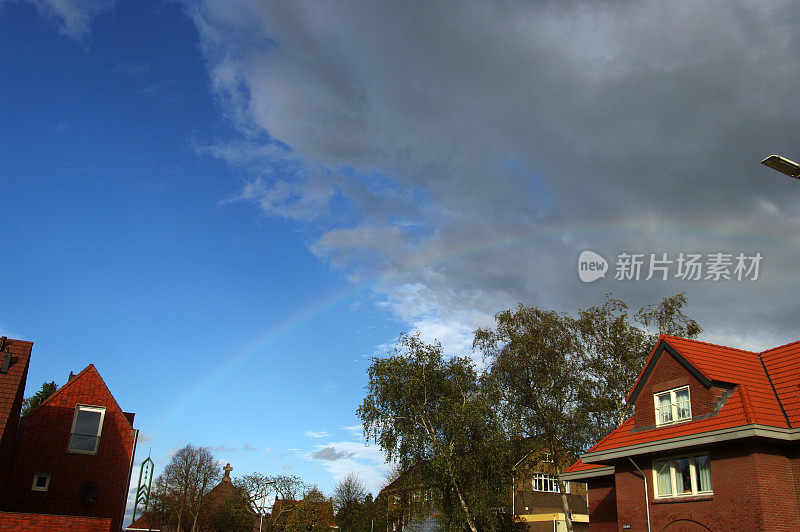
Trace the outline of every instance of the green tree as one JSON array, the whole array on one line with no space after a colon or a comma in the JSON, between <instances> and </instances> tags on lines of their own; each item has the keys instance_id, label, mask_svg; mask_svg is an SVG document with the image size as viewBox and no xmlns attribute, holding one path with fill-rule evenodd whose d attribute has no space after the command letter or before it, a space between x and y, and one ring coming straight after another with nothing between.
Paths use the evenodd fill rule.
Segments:
<instances>
[{"instance_id":1,"label":"green tree","mask_svg":"<svg viewBox=\"0 0 800 532\"><path fill-rule=\"evenodd\" d=\"M577 319L554 311L522 306L496 314L496 329L480 329L476 332L473 347L481 350L490 363L487 377L496 396L494 401L511 433L535 441L550 451L556 470L565 513L569 517L569 503L560 476L563 469L591 444L603 437L630 415L630 407L625 400L660 333L695 338L701 331L699 324L682 312L687 302L685 294L679 293L656 304L644 307L631 318L625 303L608 295L604 304L579 311ZM571 530L573 525L568 517L567 526Z\"/></svg>"},{"instance_id":2,"label":"green tree","mask_svg":"<svg viewBox=\"0 0 800 532\"><path fill-rule=\"evenodd\" d=\"M25 416L38 406L57 390L56 382L52 381L50 382L44 382L40 390L32 396L24 399L23 402L21 412L21 416Z\"/></svg>"},{"instance_id":3,"label":"green tree","mask_svg":"<svg viewBox=\"0 0 800 532\"><path fill-rule=\"evenodd\" d=\"M496 328L476 330L474 346L480 349L490 362L488 376L498 397L496 403L506 425L514 435L538 442L551 454L555 470L568 530L572 531L571 508L561 476L562 472L588 443L592 431L587 431L590 421L581 403L584 388L583 359L582 347L573 317L552 311L520 306L514 310L507 310L496 315Z\"/></svg>"},{"instance_id":4,"label":"green tree","mask_svg":"<svg viewBox=\"0 0 800 532\"><path fill-rule=\"evenodd\" d=\"M347 476L338 482L334 489L333 496L333 508L336 516L336 520L343 532L351 532L363 516L366 491L363 482L353 473L349 473Z\"/></svg>"},{"instance_id":5,"label":"green tree","mask_svg":"<svg viewBox=\"0 0 800 532\"><path fill-rule=\"evenodd\" d=\"M214 530L246 531L251 532L253 529L254 520L256 515L251 506L248 494L239 486L234 483L234 489L218 507L211 509L211 514L208 520Z\"/></svg>"},{"instance_id":6,"label":"green tree","mask_svg":"<svg viewBox=\"0 0 800 532\"><path fill-rule=\"evenodd\" d=\"M470 359L463 357L444 358L440 344L426 344L416 333L399 337L399 347L392 356L373 358L368 373L367 394L357 412L363 423L368 439L378 444L390 461L397 461L406 471L413 467L419 483L440 493L443 526L477 531L480 524L490 522L497 506L503 505L500 495L508 484L503 475L507 469L498 464L506 456L503 449L504 438L488 395L483 393L483 384Z\"/></svg>"}]
</instances>

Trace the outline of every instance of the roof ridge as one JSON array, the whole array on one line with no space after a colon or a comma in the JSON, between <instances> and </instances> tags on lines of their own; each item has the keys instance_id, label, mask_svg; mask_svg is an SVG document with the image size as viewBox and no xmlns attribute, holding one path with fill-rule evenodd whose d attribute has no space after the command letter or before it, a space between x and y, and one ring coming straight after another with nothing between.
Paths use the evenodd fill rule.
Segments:
<instances>
[{"instance_id":1,"label":"roof ridge","mask_svg":"<svg viewBox=\"0 0 800 532\"><path fill-rule=\"evenodd\" d=\"M713 347L722 348L745 353L758 355L758 352L746 350L724 345L688 338L673 335L661 334L659 338L671 338L684 341L700 344L707 345Z\"/></svg>"},{"instance_id":2,"label":"roof ridge","mask_svg":"<svg viewBox=\"0 0 800 532\"><path fill-rule=\"evenodd\" d=\"M795 344L800 344L800 340L796 340L779 346L768 349L759 353L759 356L763 355L772 351L778 350L789 346Z\"/></svg>"},{"instance_id":3,"label":"roof ridge","mask_svg":"<svg viewBox=\"0 0 800 532\"><path fill-rule=\"evenodd\" d=\"M753 415L752 408L749 397L749 393L746 392L745 387L739 384L737 386L742 404L745 418L748 423L753 423L754 419Z\"/></svg>"},{"instance_id":4,"label":"roof ridge","mask_svg":"<svg viewBox=\"0 0 800 532\"><path fill-rule=\"evenodd\" d=\"M75 375L53 393L51 394L31 411L27 413L24 417L28 417L37 411L43 406L48 403L57 396L65 389L69 387L78 377L82 375L94 365L90 364L76 375Z\"/></svg>"}]
</instances>

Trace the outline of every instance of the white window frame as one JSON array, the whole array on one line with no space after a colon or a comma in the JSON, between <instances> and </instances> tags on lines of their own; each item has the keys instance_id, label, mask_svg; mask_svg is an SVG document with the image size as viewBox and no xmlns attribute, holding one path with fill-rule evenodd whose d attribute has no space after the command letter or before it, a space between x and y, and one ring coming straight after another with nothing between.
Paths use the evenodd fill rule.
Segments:
<instances>
[{"instance_id":1,"label":"white window frame","mask_svg":"<svg viewBox=\"0 0 800 532\"><path fill-rule=\"evenodd\" d=\"M34 474L31 490L36 491L45 492L49 490L49 486L51 478L51 473L44 473L38 472ZM44 487L37 486L37 480L41 477L46 477L46 482Z\"/></svg>"},{"instance_id":2,"label":"white window frame","mask_svg":"<svg viewBox=\"0 0 800 532\"><path fill-rule=\"evenodd\" d=\"M679 455L667 457L660 457L652 460L653 493L655 499L666 499L686 497L691 497L701 495L713 495L713 475L711 478L712 490L699 491L698 486L699 483L697 469L695 463L695 457L706 456L710 467L711 460L709 452L698 452L696 453ZM680 459L688 459L689 463L691 488L691 493L677 493L677 474L678 469L674 463ZM656 464L660 462L667 462L670 469L670 486L671 492L668 494L659 494L658 483L658 472Z\"/></svg>"},{"instance_id":3,"label":"white window frame","mask_svg":"<svg viewBox=\"0 0 800 532\"><path fill-rule=\"evenodd\" d=\"M93 405L77 404L74 411L73 420L69 436L67 450L68 453L83 454L88 454L92 455L97 454L100 440L104 423L104 419L106 411L106 407ZM71 448L72 438L73 434L75 434L75 429L79 411L87 411L100 412L100 419L96 436L94 449L90 450L75 449ZM89 437L93 435L85 435Z\"/></svg>"},{"instance_id":4,"label":"white window frame","mask_svg":"<svg viewBox=\"0 0 800 532\"><path fill-rule=\"evenodd\" d=\"M654 393L654 403L656 426L666 425L692 420L691 398L689 386L685 385L677 388ZM677 393L684 390L687 392L688 412L688 416L679 418L678 415L679 411L676 397ZM668 394L670 395L670 402L668 406L670 408L671 420L662 422L660 413L661 409L659 399L659 397Z\"/></svg>"},{"instance_id":5,"label":"white window frame","mask_svg":"<svg viewBox=\"0 0 800 532\"><path fill-rule=\"evenodd\" d=\"M531 481L532 491L540 493L560 493L558 486L557 477L558 476L539 472L533 472ZM536 484L536 480L541 480L544 487L548 487L552 489L537 489ZM565 485L565 490L568 495L570 492L570 485L569 481L563 481Z\"/></svg>"}]
</instances>

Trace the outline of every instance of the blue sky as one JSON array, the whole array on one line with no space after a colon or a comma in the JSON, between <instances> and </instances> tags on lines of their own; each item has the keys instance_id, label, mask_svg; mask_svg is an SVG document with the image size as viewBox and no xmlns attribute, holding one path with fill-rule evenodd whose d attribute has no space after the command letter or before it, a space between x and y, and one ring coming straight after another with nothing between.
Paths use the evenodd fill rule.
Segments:
<instances>
[{"instance_id":1,"label":"blue sky","mask_svg":"<svg viewBox=\"0 0 800 532\"><path fill-rule=\"evenodd\" d=\"M171 450L188 443L210 446L239 473L295 473L329 492L339 477L353 470L377 490L384 468L379 450L363 446L355 411L361 400L370 355L384 353L400 333L417 327L426 339L440 339L448 353L469 354L473 329L491 324L494 312L522 303L572 311L599 303L609 291L637 307L686 290L691 312L705 327L703 340L762 350L800 337L800 307L794 294L800 247L800 186L757 163L772 152L799 160L800 16L790 3L640 3L634 6L586 2L448 3L198 1L0 1L0 220L0 333L35 342L27 392L94 362L124 409L134 411L143 437L136 458L151 455L163 467ZM624 253L721 254L763 255L758 280L614 279L615 258ZM607 277L581 283L576 260L587 249L609 261Z\"/></svg>"},{"instance_id":2,"label":"blue sky","mask_svg":"<svg viewBox=\"0 0 800 532\"><path fill-rule=\"evenodd\" d=\"M94 362L122 407L137 413L136 424L144 436L136 455L149 452L162 467L170 450L189 442L218 448L217 456L234 464L235 472L294 473L329 490L334 481L323 465L304 457L330 441L359 441L347 427L357 424L355 412L365 380L366 357L403 330L403 325L375 305L369 292L308 252L309 231L279 218L264 218L255 206L225 202L240 190L244 180L221 161L203 154L200 146L235 134L214 100L193 24L179 4L157 3L144 8L122 2L93 21L90 34L78 41L58 32L58 23L41 17L31 4L13 3L2 6L2 129L3 201L4 205L1 326L5 335L36 342L26 390L31 394L45 380L63 384L68 374Z\"/></svg>"}]
</instances>

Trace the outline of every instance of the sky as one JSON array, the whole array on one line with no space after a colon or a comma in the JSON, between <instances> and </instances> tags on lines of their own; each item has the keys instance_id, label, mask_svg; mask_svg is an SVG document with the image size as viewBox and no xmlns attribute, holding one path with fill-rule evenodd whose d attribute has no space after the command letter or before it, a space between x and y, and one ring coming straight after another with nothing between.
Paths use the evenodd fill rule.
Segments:
<instances>
[{"instance_id":1,"label":"sky","mask_svg":"<svg viewBox=\"0 0 800 532\"><path fill-rule=\"evenodd\" d=\"M800 161L800 10L791 2L688 1L684 2L357 2L0 0L0 334L35 342L26 391L31 395L44 380L63 384L68 374L94 363L124 410L133 411L141 434L136 464L150 453L159 468L185 443L208 446L237 473L297 474L329 493L339 478L353 470L377 493L385 471L381 450L365 444L355 412L363 397L370 357L386 353L400 333L417 328L427 340L439 339L448 354L470 355L473 330L492 325L495 312L522 304L572 312L602 303L608 292L637 308L684 290L704 340L757 351L800 339L800 304L796 295L800 245L800 183L758 163L773 152Z\"/></svg>"}]
</instances>

